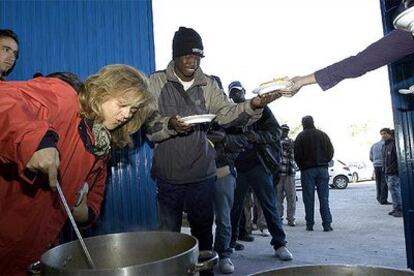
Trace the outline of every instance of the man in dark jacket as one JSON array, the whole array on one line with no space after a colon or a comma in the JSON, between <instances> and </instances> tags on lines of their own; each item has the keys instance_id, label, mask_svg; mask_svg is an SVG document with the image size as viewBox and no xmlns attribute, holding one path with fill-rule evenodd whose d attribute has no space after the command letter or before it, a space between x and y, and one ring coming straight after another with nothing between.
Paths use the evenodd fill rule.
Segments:
<instances>
[{"instance_id":1,"label":"man in dark jacket","mask_svg":"<svg viewBox=\"0 0 414 276\"><path fill-rule=\"evenodd\" d=\"M301 171L301 177L303 200L305 208L306 231L313 231L314 219L314 208L315 186L317 189L318 196L320 203L320 211L322 219L322 225L325 232L334 230L331 228L332 218L329 206L329 179L328 166L334 154L334 150L328 135L322 131L315 128L312 116L306 116L302 118L303 131L297 137L294 144L294 154L295 160Z\"/></svg>"},{"instance_id":2,"label":"man in dark jacket","mask_svg":"<svg viewBox=\"0 0 414 276\"><path fill-rule=\"evenodd\" d=\"M249 145L245 149L238 157L235 162L238 175L233 207L231 216L232 226L232 243L236 243L238 232L238 227L244 201L250 186L256 195L262 208L269 231L272 237L271 244L274 248L275 252L275 256L284 261L292 260L292 255L286 247L286 237L279 214L276 207L277 203L276 195L272 183L272 174L279 166L281 152L280 145L281 130L279 125L269 108L265 107L261 118L252 125L243 129L233 130L236 132L241 131L240 135L245 135L249 141ZM245 90L238 81L230 84L229 89L229 96L234 102L239 103L245 102Z\"/></svg>"},{"instance_id":3,"label":"man in dark jacket","mask_svg":"<svg viewBox=\"0 0 414 276\"><path fill-rule=\"evenodd\" d=\"M234 193L236 186L236 178L235 159L248 143L246 136L234 135L226 133L226 129L213 122L207 134L209 141L213 143L216 154L217 179L214 185L214 208L216 228L214 244L214 249L219 255L219 268L220 272L226 274L233 273L235 268L230 258L233 251L230 246L231 234L231 219L230 215L234 200ZM212 76L215 80L219 88L222 89L221 80L216 76Z\"/></svg>"},{"instance_id":4,"label":"man in dark jacket","mask_svg":"<svg viewBox=\"0 0 414 276\"><path fill-rule=\"evenodd\" d=\"M388 128L383 128L380 132L381 136L385 143L382 150L383 158L383 167L384 173L386 180L392 199L393 210L388 214L397 217L402 217L402 200L398 169L398 163L395 142L392 131Z\"/></svg>"}]
</instances>

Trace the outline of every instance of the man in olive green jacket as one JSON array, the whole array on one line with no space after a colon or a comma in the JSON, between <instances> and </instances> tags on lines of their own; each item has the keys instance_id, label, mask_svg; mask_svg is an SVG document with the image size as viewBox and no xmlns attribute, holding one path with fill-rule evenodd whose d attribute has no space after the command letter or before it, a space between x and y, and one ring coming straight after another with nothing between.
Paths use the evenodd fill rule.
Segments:
<instances>
[{"instance_id":1,"label":"man in olive green jacket","mask_svg":"<svg viewBox=\"0 0 414 276\"><path fill-rule=\"evenodd\" d=\"M219 89L212 78L204 74L199 66L201 58L204 57L202 41L198 33L190 28L180 27L173 38L173 59L168 65L166 70L155 72L150 77L150 90L158 100L156 111L151 119L147 122L146 133L149 139L155 143L152 172L157 184L158 191L157 198L160 229L180 232L183 209L187 212L192 235L198 238L200 250L210 250L212 246L213 200L213 187L216 177L215 152L207 137L207 129L201 125L188 125L180 118L191 115L210 114L216 114L215 122L223 126L241 126L253 123L261 117L263 106L281 96L278 93L263 97L256 97L241 104L235 104L230 101L223 91Z\"/></svg>"}]
</instances>

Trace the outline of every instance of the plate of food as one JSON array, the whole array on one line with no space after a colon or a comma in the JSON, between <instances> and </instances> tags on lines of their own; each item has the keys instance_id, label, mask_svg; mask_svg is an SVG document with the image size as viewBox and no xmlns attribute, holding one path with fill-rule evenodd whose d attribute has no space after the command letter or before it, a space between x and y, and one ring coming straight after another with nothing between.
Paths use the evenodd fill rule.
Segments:
<instances>
[{"instance_id":1,"label":"plate of food","mask_svg":"<svg viewBox=\"0 0 414 276\"><path fill-rule=\"evenodd\" d=\"M276 78L270 81L260 84L257 88L252 91L255 94L261 95L274 91L280 90L287 89L293 85L292 81L290 81L288 77L283 77L281 78Z\"/></svg>"},{"instance_id":2,"label":"plate of food","mask_svg":"<svg viewBox=\"0 0 414 276\"><path fill-rule=\"evenodd\" d=\"M194 124L211 122L216 116L217 115L211 114L201 114L199 115L195 115L183 117L182 116L181 120L188 124Z\"/></svg>"}]
</instances>

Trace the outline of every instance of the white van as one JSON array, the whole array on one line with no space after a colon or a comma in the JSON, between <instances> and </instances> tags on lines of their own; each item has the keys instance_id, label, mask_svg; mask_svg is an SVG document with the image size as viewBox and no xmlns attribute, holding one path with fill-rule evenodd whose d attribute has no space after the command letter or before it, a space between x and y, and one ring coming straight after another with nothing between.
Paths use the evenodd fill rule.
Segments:
<instances>
[{"instance_id":1,"label":"white van","mask_svg":"<svg viewBox=\"0 0 414 276\"><path fill-rule=\"evenodd\" d=\"M350 168L343 162L339 160L332 160L330 161L328 171L329 169L329 185L334 188L341 189L346 189L348 185L348 184L352 179L352 174ZM300 170L296 171L295 179L295 183L296 187L301 187L301 179Z\"/></svg>"}]
</instances>

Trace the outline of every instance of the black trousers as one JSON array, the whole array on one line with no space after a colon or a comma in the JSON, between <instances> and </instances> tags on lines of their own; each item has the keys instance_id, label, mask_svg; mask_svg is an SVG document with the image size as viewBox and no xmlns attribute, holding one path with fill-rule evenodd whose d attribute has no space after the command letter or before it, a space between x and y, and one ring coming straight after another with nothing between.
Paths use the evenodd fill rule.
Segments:
<instances>
[{"instance_id":1,"label":"black trousers","mask_svg":"<svg viewBox=\"0 0 414 276\"><path fill-rule=\"evenodd\" d=\"M376 182L376 186L377 196L376 198L379 203L383 203L387 202L388 196L388 187L386 181L385 176L383 172L383 168L381 167L374 167Z\"/></svg>"},{"instance_id":2,"label":"black trousers","mask_svg":"<svg viewBox=\"0 0 414 276\"><path fill-rule=\"evenodd\" d=\"M158 217L160 230L180 232L184 207L187 212L187 217L191 230L191 234L199 240L199 250L212 250L213 238L212 229L214 216L213 205L213 197L215 177L200 182L184 184L172 184L158 179L156 180L157 186Z\"/></svg>"}]
</instances>

